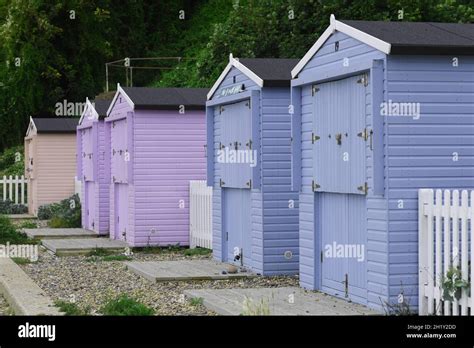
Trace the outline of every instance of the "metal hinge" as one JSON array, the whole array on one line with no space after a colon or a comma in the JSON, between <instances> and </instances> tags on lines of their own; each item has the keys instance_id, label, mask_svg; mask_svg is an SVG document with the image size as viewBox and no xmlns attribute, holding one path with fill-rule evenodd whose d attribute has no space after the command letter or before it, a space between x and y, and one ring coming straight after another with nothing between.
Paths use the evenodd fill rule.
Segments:
<instances>
[{"instance_id":1,"label":"metal hinge","mask_svg":"<svg viewBox=\"0 0 474 348\"><path fill-rule=\"evenodd\" d=\"M316 143L314 142L321 139L320 138L320 137L316 135L313 133L312 134L312 144Z\"/></svg>"},{"instance_id":2,"label":"metal hinge","mask_svg":"<svg viewBox=\"0 0 474 348\"><path fill-rule=\"evenodd\" d=\"M357 79L357 83L363 84L365 86L369 85L368 84L368 75L366 72L358 81Z\"/></svg>"},{"instance_id":3,"label":"metal hinge","mask_svg":"<svg viewBox=\"0 0 474 348\"><path fill-rule=\"evenodd\" d=\"M246 145L251 151L252 147L252 140L250 139L246 144Z\"/></svg>"},{"instance_id":4,"label":"metal hinge","mask_svg":"<svg viewBox=\"0 0 474 348\"><path fill-rule=\"evenodd\" d=\"M321 187L321 186L317 184L313 179L312 182L312 191L315 192L316 190L317 189Z\"/></svg>"},{"instance_id":5,"label":"metal hinge","mask_svg":"<svg viewBox=\"0 0 474 348\"><path fill-rule=\"evenodd\" d=\"M364 184L365 185L359 186L357 188L358 190L364 192L365 195L367 195L368 191L368 185L366 181Z\"/></svg>"},{"instance_id":6,"label":"metal hinge","mask_svg":"<svg viewBox=\"0 0 474 348\"><path fill-rule=\"evenodd\" d=\"M313 85L312 88L312 96L316 95L314 94L316 93L321 89L319 88L315 85Z\"/></svg>"},{"instance_id":7,"label":"metal hinge","mask_svg":"<svg viewBox=\"0 0 474 348\"><path fill-rule=\"evenodd\" d=\"M346 272L345 277L344 283L345 287L345 297L348 298L349 296L349 288L348 275Z\"/></svg>"},{"instance_id":8,"label":"metal hinge","mask_svg":"<svg viewBox=\"0 0 474 348\"><path fill-rule=\"evenodd\" d=\"M222 179L219 179L219 186L222 187L226 184L225 183Z\"/></svg>"},{"instance_id":9,"label":"metal hinge","mask_svg":"<svg viewBox=\"0 0 474 348\"><path fill-rule=\"evenodd\" d=\"M225 109L222 105L219 110L219 114L223 114L222 113Z\"/></svg>"},{"instance_id":10,"label":"metal hinge","mask_svg":"<svg viewBox=\"0 0 474 348\"><path fill-rule=\"evenodd\" d=\"M226 232L226 241L230 240L229 239L229 234L230 233Z\"/></svg>"},{"instance_id":11,"label":"metal hinge","mask_svg":"<svg viewBox=\"0 0 474 348\"><path fill-rule=\"evenodd\" d=\"M365 127L363 131L358 133L357 136L363 138L365 142L366 140L367 142L368 136L369 138L369 133L367 129L367 127L366 129Z\"/></svg>"},{"instance_id":12,"label":"metal hinge","mask_svg":"<svg viewBox=\"0 0 474 348\"><path fill-rule=\"evenodd\" d=\"M246 103L246 107L247 105L250 110L251 108L251 100L250 100Z\"/></svg>"},{"instance_id":13,"label":"metal hinge","mask_svg":"<svg viewBox=\"0 0 474 348\"><path fill-rule=\"evenodd\" d=\"M247 187L252 188L252 180L250 179L247 183L246 181L246 186L249 186Z\"/></svg>"},{"instance_id":14,"label":"metal hinge","mask_svg":"<svg viewBox=\"0 0 474 348\"><path fill-rule=\"evenodd\" d=\"M320 254L320 261L322 264L323 260L323 251L321 251Z\"/></svg>"}]
</instances>

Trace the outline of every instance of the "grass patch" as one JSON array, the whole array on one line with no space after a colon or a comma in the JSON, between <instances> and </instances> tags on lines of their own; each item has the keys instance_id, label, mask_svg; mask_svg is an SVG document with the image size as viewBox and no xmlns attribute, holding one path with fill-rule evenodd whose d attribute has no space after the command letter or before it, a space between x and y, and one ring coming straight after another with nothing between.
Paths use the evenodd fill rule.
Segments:
<instances>
[{"instance_id":1,"label":"grass patch","mask_svg":"<svg viewBox=\"0 0 474 348\"><path fill-rule=\"evenodd\" d=\"M203 305L204 299L202 297L198 297L196 298L191 298L190 300L190 304L193 306L198 306Z\"/></svg>"},{"instance_id":2,"label":"grass patch","mask_svg":"<svg viewBox=\"0 0 474 348\"><path fill-rule=\"evenodd\" d=\"M23 229L34 229L38 228L38 226L36 222L28 221L24 221L18 225L18 228Z\"/></svg>"},{"instance_id":3,"label":"grass patch","mask_svg":"<svg viewBox=\"0 0 474 348\"><path fill-rule=\"evenodd\" d=\"M130 297L126 293L116 298L108 301L100 310L100 313L107 316L150 316L154 315L154 310L141 303L135 299Z\"/></svg>"},{"instance_id":4,"label":"grass patch","mask_svg":"<svg viewBox=\"0 0 474 348\"><path fill-rule=\"evenodd\" d=\"M19 227L16 227L8 217L0 215L0 244L6 244L7 242L11 244L37 244L38 242L37 240L33 240L28 238L23 232L21 232Z\"/></svg>"},{"instance_id":5,"label":"grass patch","mask_svg":"<svg viewBox=\"0 0 474 348\"><path fill-rule=\"evenodd\" d=\"M195 248L193 249L185 249L184 251L184 255L187 256L207 255L209 255L212 253L212 250L204 248Z\"/></svg>"},{"instance_id":6,"label":"grass patch","mask_svg":"<svg viewBox=\"0 0 474 348\"><path fill-rule=\"evenodd\" d=\"M84 310L82 309L75 303L70 302L62 300L57 300L56 302L55 300L55 304L59 309L60 311L65 313L66 316L80 316L89 315L90 313L90 309L88 308Z\"/></svg>"},{"instance_id":7,"label":"grass patch","mask_svg":"<svg viewBox=\"0 0 474 348\"><path fill-rule=\"evenodd\" d=\"M17 257L11 257L11 258L16 264L21 265L33 263L29 258Z\"/></svg>"},{"instance_id":8,"label":"grass patch","mask_svg":"<svg viewBox=\"0 0 474 348\"><path fill-rule=\"evenodd\" d=\"M113 254L113 252L105 249L103 248L96 248L94 249L88 253L87 252L87 256L92 257L103 257L108 256Z\"/></svg>"},{"instance_id":9,"label":"grass patch","mask_svg":"<svg viewBox=\"0 0 474 348\"><path fill-rule=\"evenodd\" d=\"M124 255L110 255L108 256L104 256L102 259L102 261L108 262L113 261L128 261L132 260L132 258L128 256Z\"/></svg>"}]
</instances>

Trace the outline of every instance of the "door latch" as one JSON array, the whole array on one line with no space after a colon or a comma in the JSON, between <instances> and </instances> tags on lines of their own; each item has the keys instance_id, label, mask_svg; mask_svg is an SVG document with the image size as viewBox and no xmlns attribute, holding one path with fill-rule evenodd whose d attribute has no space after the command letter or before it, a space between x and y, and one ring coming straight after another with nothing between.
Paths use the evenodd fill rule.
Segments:
<instances>
[{"instance_id":1,"label":"door latch","mask_svg":"<svg viewBox=\"0 0 474 348\"><path fill-rule=\"evenodd\" d=\"M345 277L345 278L343 282L344 284L345 297L348 298L349 296L349 288L348 279L348 275L346 272Z\"/></svg>"},{"instance_id":2,"label":"door latch","mask_svg":"<svg viewBox=\"0 0 474 348\"><path fill-rule=\"evenodd\" d=\"M337 145L341 145L342 143L342 135L341 133L337 133L335 136L336 141Z\"/></svg>"},{"instance_id":3,"label":"door latch","mask_svg":"<svg viewBox=\"0 0 474 348\"><path fill-rule=\"evenodd\" d=\"M366 196L368 192L368 185L366 181L364 184L365 185L358 186L357 188L358 190L363 192Z\"/></svg>"}]
</instances>

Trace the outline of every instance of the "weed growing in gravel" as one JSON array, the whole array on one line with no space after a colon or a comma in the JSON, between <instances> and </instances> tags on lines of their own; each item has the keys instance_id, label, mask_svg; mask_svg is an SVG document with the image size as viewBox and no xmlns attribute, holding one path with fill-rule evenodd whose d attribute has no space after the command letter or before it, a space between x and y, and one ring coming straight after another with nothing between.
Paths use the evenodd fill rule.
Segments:
<instances>
[{"instance_id":1,"label":"weed growing in gravel","mask_svg":"<svg viewBox=\"0 0 474 348\"><path fill-rule=\"evenodd\" d=\"M243 304L243 308L242 315L251 316L257 316L270 315L269 300L264 298L260 299L260 301L256 302L252 299L246 296L245 297Z\"/></svg>"},{"instance_id":2,"label":"weed growing in gravel","mask_svg":"<svg viewBox=\"0 0 474 348\"><path fill-rule=\"evenodd\" d=\"M31 259L20 257L11 257L11 258L16 264L21 265L32 263L33 261L29 260Z\"/></svg>"},{"instance_id":3,"label":"weed growing in gravel","mask_svg":"<svg viewBox=\"0 0 474 348\"><path fill-rule=\"evenodd\" d=\"M97 247L88 253L87 256L92 257L101 257L108 256L112 254L112 252L103 248L99 248Z\"/></svg>"},{"instance_id":4,"label":"weed growing in gravel","mask_svg":"<svg viewBox=\"0 0 474 348\"><path fill-rule=\"evenodd\" d=\"M107 316L150 316L154 315L154 310L141 303L135 299L130 297L126 294L123 294L118 297L114 299L110 300L101 308L100 313Z\"/></svg>"},{"instance_id":5,"label":"weed growing in gravel","mask_svg":"<svg viewBox=\"0 0 474 348\"><path fill-rule=\"evenodd\" d=\"M66 316L81 316L90 315L90 308L82 309L75 303L70 302L62 300L57 300L56 302L55 300L55 305L59 308L61 312L64 312Z\"/></svg>"},{"instance_id":6,"label":"weed growing in gravel","mask_svg":"<svg viewBox=\"0 0 474 348\"><path fill-rule=\"evenodd\" d=\"M128 261L132 260L132 258L125 255L109 255L111 256L106 256L102 258L102 261L108 262L111 261Z\"/></svg>"},{"instance_id":7,"label":"weed growing in gravel","mask_svg":"<svg viewBox=\"0 0 474 348\"><path fill-rule=\"evenodd\" d=\"M206 255L210 255L212 252L212 250L204 248L195 248L193 249L187 249L184 251L184 255L187 256L195 256Z\"/></svg>"},{"instance_id":8,"label":"weed growing in gravel","mask_svg":"<svg viewBox=\"0 0 474 348\"><path fill-rule=\"evenodd\" d=\"M190 303L192 306L196 306L203 305L203 303L204 299L200 297L196 297L198 298L192 298L190 299Z\"/></svg>"}]
</instances>

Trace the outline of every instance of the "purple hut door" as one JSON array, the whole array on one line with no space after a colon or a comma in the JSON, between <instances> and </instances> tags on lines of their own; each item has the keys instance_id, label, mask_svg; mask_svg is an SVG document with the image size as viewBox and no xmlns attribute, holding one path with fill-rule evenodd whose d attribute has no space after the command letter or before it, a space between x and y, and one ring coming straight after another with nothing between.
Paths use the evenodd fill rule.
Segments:
<instances>
[{"instance_id":1,"label":"purple hut door","mask_svg":"<svg viewBox=\"0 0 474 348\"><path fill-rule=\"evenodd\" d=\"M128 207L126 203L128 200L128 184L115 184L115 237L116 240L122 240L126 239L126 236L128 224Z\"/></svg>"},{"instance_id":2,"label":"purple hut door","mask_svg":"<svg viewBox=\"0 0 474 348\"><path fill-rule=\"evenodd\" d=\"M85 214L85 228L89 230L95 230L95 223L94 219L95 215L95 184L93 174L94 152L94 148L93 129L91 127L83 129L82 134L82 148L83 170L83 180L85 196L83 213Z\"/></svg>"},{"instance_id":3,"label":"purple hut door","mask_svg":"<svg viewBox=\"0 0 474 348\"><path fill-rule=\"evenodd\" d=\"M95 223L94 219L95 211L95 191L94 193L95 183L92 181L86 181L85 184L85 190L86 212L87 215L86 220L86 224L88 224L84 227L89 230L95 230Z\"/></svg>"}]
</instances>

